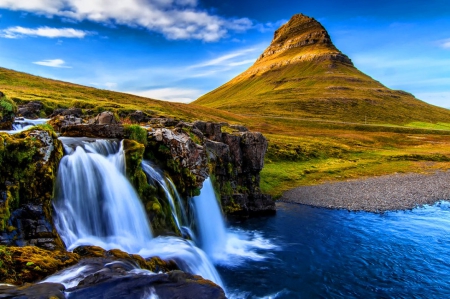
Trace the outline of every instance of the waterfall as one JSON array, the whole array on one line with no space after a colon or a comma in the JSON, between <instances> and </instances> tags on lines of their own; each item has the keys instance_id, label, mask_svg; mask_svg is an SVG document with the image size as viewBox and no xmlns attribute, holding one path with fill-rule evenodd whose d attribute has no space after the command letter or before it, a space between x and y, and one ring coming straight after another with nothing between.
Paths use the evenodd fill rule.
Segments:
<instances>
[{"instance_id":1,"label":"waterfall","mask_svg":"<svg viewBox=\"0 0 450 299\"><path fill-rule=\"evenodd\" d=\"M245 231L226 228L224 219L217 199L215 195L214 188L209 177L203 184L200 195L192 199L192 203L199 236L199 244L208 256L217 264L221 264L230 267L237 266L247 260L259 261L267 258L261 251L274 250L279 248L270 241L266 239L257 231Z\"/></svg>"},{"instance_id":2,"label":"waterfall","mask_svg":"<svg viewBox=\"0 0 450 299\"><path fill-rule=\"evenodd\" d=\"M10 134L14 134L19 133L32 127L38 125L46 123L50 119L35 119L15 118L15 119L12 125L13 130L6 130L2 132L6 132Z\"/></svg>"},{"instance_id":3,"label":"waterfall","mask_svg":"<svg viewBox=\"0 0 450 299\"><path fill-rule=\"evenodd\" d=\"M149 222L141 202L133 188L124 175L124 153L121 145L117 141L105 140L96 140L88 138L69 138L61 137L66 153L60 163L54 201L55 225L61 237L70 251L80 245L95 245L107 249L117 248L130 253L137 253L145 258L154 256L158 256L164 259L176 261L181 270L198 275L213 281L220 286L224 287L219 275L205 253L190 241L175 237L162 237L152 238ZM75 284L85 272L83 268L78 275L66 273L57 278L53 277L54 281L70 281Z\"/></svg>"},{"instance_id":4,"label":"waterfall","mask_svg":"<svg viewBox=\"0 0 450 299\"><path fill-rule=\"evenodd\" d=\"M199 196L193 198L194 212L197 225L197 229L199 234L199 240L202 248L209 256L214 258L217 254L223 251L223 249L227 242L227 234L223 216L216 198L211 180L208 177L204 182Z\"/></svg>"},{"instance_id":5,"label":"waterfall","mask_svg":"<svg viewBox=\"0 0 450 299\"><path fill-rule=\"evenodd\" d=\"M156 182L164 191L167 200L170 206L172 215L175 222L180 232L184 232L183 231L182 225L187 226L187 219L186 214L184 210L182 201L175 187L169 178L165 178L163 174L156 168L154 164L149 161L144 160L142 163L142 170L146 173L147 177ZM178 208L179 213L177 212L177 208L175 203L174 196L177 200L179 209Z\"/></svg>"},{"instance_id":6,"label":"waterfall","mask_svg":"<svg viewBox=\"0 0 450 299\"><path fill-rule=\"evenodd\" d=\"M95 244L107 249L118 248L128 252L136 252L140 250L142 245L148 242L152 237L149 224L141 202L131 185L125 177L122 169L123 161L123 148L111 155L113 147L107 146L104 140L88 144L84 147L79 146L69 155L64 156L60 163L57 181L56 197L54 204L56 215L55 223L66 246L70 249L82 244ZM98 152L109 153L106 157Z\"/></svg>"}]
</instances>

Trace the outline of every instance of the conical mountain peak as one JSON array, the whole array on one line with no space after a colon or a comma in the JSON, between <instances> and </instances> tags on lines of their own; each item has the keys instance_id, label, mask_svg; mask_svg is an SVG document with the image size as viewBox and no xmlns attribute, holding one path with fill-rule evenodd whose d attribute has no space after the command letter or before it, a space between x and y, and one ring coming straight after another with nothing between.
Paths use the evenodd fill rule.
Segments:
<instances>
[{"instance_id":1,"label":"conical mountain peak","mask_svg":"<svg viewBox=\"0 0 450 299\"><path fill-rule=\"evenodd\" d=\"M277 30L270 45L250 68L230 81L198 99L195 104L213 108L226 109L233 112L308 118L319 118L351 122L365 122L365 116L370 117L371 121L382 123L407 123L411 121L428 121L432 119L449 119L450 115L448 110L426 104L408 93L389 89L357 69L349 58L335 47L326 29L317 20L298 13Z\"/></svg>"}]
</instances>

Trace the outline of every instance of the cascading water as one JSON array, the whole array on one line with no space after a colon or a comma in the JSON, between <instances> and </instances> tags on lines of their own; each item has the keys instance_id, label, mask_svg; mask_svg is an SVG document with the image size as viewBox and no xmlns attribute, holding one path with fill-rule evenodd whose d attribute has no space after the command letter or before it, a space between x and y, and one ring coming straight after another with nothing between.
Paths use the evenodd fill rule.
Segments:
<instances>
[{"instance_id":1,"label":"cascading water","mask_svg":"<svg viewBox=\"0 0 450 299\"><path fill-rule=\"evenodd\" d=\"M131 253L137 253L144 257L158 256L168 260L175 260L180 268L184 271L199 275L214 282L223 287L220 276L203 251L195 246L193 242L174 237L164 237L152 238L150 227L143 207L138 197L124 174L124 155L123 150L115 141L99 140L94 140L86 138L60 138L63 143L68 154L61 161L58 173L56 196L54 201L55 219L55 224L61 237L69 250L81 245L96 245L106 249L118 248ZM68 277L71 282L76 281L80 278L76 275Z\"/></svg>"},{"instance_id":2,"label":"cascading water","mask_svg":"<svg viewBox=\"0 0 450 299\"><path fill-rule=\"evenodd\" d=\"M212 260L217 264L222 264L228 266L238 266L244 259L258 260L262 260L267 257L257 252L260 250L276 249L277 247L268 240L264 239L259 232L244 231L227 229L225 223L220 207L215 195L214 188L209 177L204 182L200 195L192 199L193 208L201 247Z\"/></svg>"},{"instance_id":3,"label":"cascading water","mask_svg":"<svg viewBox=\"0 0 450 299\"><path fill-rule=\"evenodd\" d=\"M34 119L16 118L13 123L12 126L13 129L4 131L10 134L14 134L19 133L32 127L38 125L46 123L50 119Z\"/></svg>"},{"instance_id":4,"label":"cascading water","mask_svg":"<svg viewBox=\"0 0 450 299\"><path fill-rule=\"evenodd\" d=\"M223 249L227 242L227 235L223 216L218 204L210 178L209 178L204 181L200 196L198 196L193 198L194 212L195 216L202 249L210 256L214 258L219 253L223 251Z\"/></svg>"},{"instance_id":5,"label":"cascading water","mask_svg":"<svg viewBox=\"0 0 450 299\"><path fill-rule=\"evenodd\" d=\"M119 248L128 252L138 252L144 244L152 239L152 235L148 221L140 200L132 187L125 177L122 171L123 149L111 154L113 147L105 145L105 141L86 144L85 148L77 146L73 153L62 158L59 168L56 197L54 204L56 215L56 225L60 234L66 245L70 250L81 244L96 244L106 249ZM98 152L108 153L107 158Z\"/></svg>"},{"instance_id":6,"label":"cascading water","mask_svg":"<svg viewBox=\"0 0 450 299\"><path fill-rule=\"evenodd\" d=\"M172 186L169 187L169 185L163 175L163 174L158 171L154 165L149 161L143 161L141 162L142 168L146 175L158 184L164 191L166 198L170 205L173 218L176 224L179 231L182 231L182 216L180 217L184 211L182 211L182 205L181 198L177 197L179 209L179 213L177 212L177 208L175 204L174 197L171 191L173 190ZM188 224L185 221L184 225Z\"/></svg>"}]
</instances>

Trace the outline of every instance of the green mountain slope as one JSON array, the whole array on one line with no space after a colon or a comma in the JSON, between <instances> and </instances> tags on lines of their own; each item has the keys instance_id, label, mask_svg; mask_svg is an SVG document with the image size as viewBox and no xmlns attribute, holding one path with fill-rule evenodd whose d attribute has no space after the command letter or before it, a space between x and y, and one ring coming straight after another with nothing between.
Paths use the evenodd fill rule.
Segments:
<instances>
[{"instance_id":1,"label":"green mountain slope","mask_svg":"<svg viewBox=\"0 0 450 299\"><path fill-rule=\"evenodd\" d=\"M246 71L225 84L201 97L193 103L202 106L221 109L242 114L272 115L330 120L361 123L406 124L414 121L427 122L450 122L450 110L430 105L417 99L409 93L389 89L370 77L359 71L348 57L340 52L332 43L328 34L322 25L315 20L300 14L293 16L289 22L278 29L271 44L253 65Z\"/></svg>"},{"instance_id":2,"label":"green mountain slope","mask_svg":"<svg viewBox=\"0 0 450 299\"><path fill-rule=\"evenodd\" d=\"M167 102L133 95L94 88L56 80L48 79L4 68L0 68L0 90L13 100L18 104L36 100L42 102L46 109L47 115L51 113L54 108L62 107L66 108L71 107L77 107L85 109L91 109L93 114L106 110L125 114L138 110L142 110L155 117L161 116L170 117L177 117L186 120L202 119L216 121L242 122L242 117L234 115L225 111L194 105Z\"/></svg>"}]
</instances>

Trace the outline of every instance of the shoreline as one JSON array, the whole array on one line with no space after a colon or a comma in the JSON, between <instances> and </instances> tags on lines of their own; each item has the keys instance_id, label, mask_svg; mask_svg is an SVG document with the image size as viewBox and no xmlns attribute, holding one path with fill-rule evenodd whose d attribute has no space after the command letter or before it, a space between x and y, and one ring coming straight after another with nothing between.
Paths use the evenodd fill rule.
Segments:
<instances>
[{"instance_id":1,"label":"shoreline","mask_svg":"<svg viewBox=\"0 0 450 299\"><path fill-rule=\"evenodd\" d=\"M278 201L283 202L302 204L323 208L336 209L345 209L351 211L362 211L380 213L389 211L408 210L425 205L431 205L443 200L450 200L450 171L438 171L430 174L419 174L415 173L387 175L363 179L352 180L341 182L325 183L320 185L299 187L286 191Z\"/></svg>"}]
</instances>

